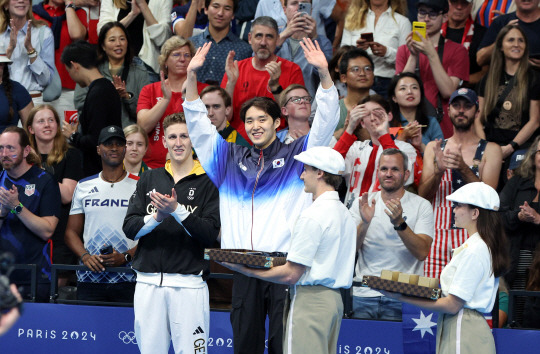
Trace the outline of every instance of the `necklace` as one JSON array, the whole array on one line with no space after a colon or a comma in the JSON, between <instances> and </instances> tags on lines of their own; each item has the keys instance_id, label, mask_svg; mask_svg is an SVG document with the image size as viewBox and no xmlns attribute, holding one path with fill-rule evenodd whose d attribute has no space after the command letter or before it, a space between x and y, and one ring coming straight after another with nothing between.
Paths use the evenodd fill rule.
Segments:
<instances>
[{"instance_id":1,"label":"necklace","mask_svg":"<svg viewBox=\"0 0 540 354\"><path fill-rule=\"evenodd\" d=\"M114 180L110 180L106 179L103 175L101 176L103 180L109 183L111 183L111 188L113 188L115 183L124 178L125 176L125 171L123 171L119 178L118 178Z\"/></svg>"}]
</instances>

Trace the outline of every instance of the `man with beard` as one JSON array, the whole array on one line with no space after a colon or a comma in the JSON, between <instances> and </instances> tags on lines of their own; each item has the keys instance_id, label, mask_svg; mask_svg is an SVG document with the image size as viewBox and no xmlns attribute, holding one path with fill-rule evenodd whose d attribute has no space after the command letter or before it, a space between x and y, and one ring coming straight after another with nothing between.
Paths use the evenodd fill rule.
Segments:
<instances>
[{"instance_id":1,"label":"man with beard","mask_svg":"<svg viewBox=\"0 0 540 354\"><path fill-rule=\"evenodd\" d=\"M66 243L79 258L81 263L90 270L77 272L77 296L79 300L93 301L132 302L135 289L135 279L134 274L110 272L106 272L106 267L130 266L132 258L135 253L137 243L127 238L122 229L123 220L127 211L130 197L134 193L139 177L125 171L123 165L126 149L126 140L123 130L118 126L109 126L102 129L98 137L97 154L100 158L102 166L101 172L78 182L74 192L70 214L64 237ZM104 252L104 248L110 247L109 251Z\"/></svg>"},{"instance_id":2,"label":"man with beard","mask_svg":"<svg viewBox=\"0 0 540 354\"><path fill-rule=\"evenodd\" d=\"M48 241L57 226L61 202L58 184L50 174L44 171L39 167L40 159L32 150L28 136L23 129L13 126L6 128L0 136L0 157L3 170L0 175L0 252L7 251L15 255L15 264L38 264L38 280L37 299L43 301L48 298L49 274L51 261L48 255ZM14 271L11 275L11 281L22 287L21 295L25 298L29 298L30 286L30 271Z\"/></svg>"},{"instance_id":3,"label":"man with beard","mask_svg":"<svg viewBox=\"0 0 540 354\"><path fill-rule=\"evenodd\" d=\"M248 139L244 124L240 117L240 109L243 103L254 97L269 97L279 102L281 92L291 84L298 84L305 85L301 69L297 64L279 57L275 53L279 35L276 21L272 17L262 16L252 22L249 41L255 56L233 63L234 52L227 56L226 73L221 84L227 91L233 100L233 117L230 123L244 138ZM284 120L278 128L285 128Z\"/></svg>"},{"instance_id":4,"label":"man with beard","mask_svg":"<svg viewBox=\"0 0 540 354\"><path fill-rule=\"evenodd\" d=\"M381 270L386 269L411 274L423 275L423 262L429 252L433 236L433 213L430 203L426 200L405 190L404 185L410 174L407 154L400 150L392 148L383 151L380 157L377 174L381 190L375 193L362 193L359 204L355 203L351 210L358 224L357 239L358 260L356 265L354 281L361 282L364 275L380 276ZM401 320L401 303L369 288L359 287L353 287L353 317L363 319L386 320Z\"/></svg>"},{"instance_id":5,"label":"man with beard","mask_svg":"<svg viewBox=\"0 0 540 354\"><path fill-rule=\"evenodd\" d=\"M430 254L426 262L425 271L426 276L438 278L444 266L449 262L451 255L451 250L460 246L468 237L466 230L454 227L452 202L446 200L446 196L452 193L467 183L482 181L494 188L497 186L501 166L502 156L501 148L497 144L488 142L479 138L476 134L474 128L474 120L479 113L478 108L478 99L475 91L465 88L460 88L453 93L449 101L449 116L453 125L454 135L448 139L443 141L439 140L430 142L426 147L424 154L424 166L418 190L420 196L432 202L436 220L435 231L435 237Z\"/></svg>"}]
</instances>

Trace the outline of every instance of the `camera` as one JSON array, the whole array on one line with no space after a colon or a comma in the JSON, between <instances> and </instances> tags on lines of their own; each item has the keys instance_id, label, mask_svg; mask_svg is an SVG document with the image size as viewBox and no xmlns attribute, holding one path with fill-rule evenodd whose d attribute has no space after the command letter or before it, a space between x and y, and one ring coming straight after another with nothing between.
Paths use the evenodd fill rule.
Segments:
<instances>
[{"instance_id":1,"label":"camera","mask_svg":"<svg viewBox=\"0 0 540 354\"><path fill-rule=\"evenodd\" d=\"M9 310L19 305L19 301L12 292L10 288L10 283L9 276L14 268L14 256L10 253L5 252L0 254L0 318L2 312Z\"/></svg>"}]
</instances>

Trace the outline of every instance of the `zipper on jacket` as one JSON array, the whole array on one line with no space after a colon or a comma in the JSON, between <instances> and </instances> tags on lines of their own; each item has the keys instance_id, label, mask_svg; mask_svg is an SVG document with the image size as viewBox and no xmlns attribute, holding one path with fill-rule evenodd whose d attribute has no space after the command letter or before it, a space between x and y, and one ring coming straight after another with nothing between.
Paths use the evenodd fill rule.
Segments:
<instances>
[{"instance_id":1,"label":"zipper on jacket","mask_svg":"<svg viewBox=\"0 0 540 354\"><path fill-rule=\"evenodd\" d=\"M261 165L261 167L257 174L257 175L252 193L252 212L251 229L251 233L250 238L251 236L251 249L254 250L253 243L253 234L254 214L254 196L255 190L257 186L260 175L263 170L264 166L264 158L263 151L261 148L260 153L259 159L257 165L257 166Z\"/></svg>"}]
</instances>

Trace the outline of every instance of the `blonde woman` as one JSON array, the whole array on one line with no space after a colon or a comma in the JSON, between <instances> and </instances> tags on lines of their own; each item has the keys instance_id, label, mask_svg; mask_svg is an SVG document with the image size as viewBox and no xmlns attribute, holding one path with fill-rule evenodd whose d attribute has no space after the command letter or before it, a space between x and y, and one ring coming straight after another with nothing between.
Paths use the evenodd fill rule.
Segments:
<instances>
[{"instance_id":1,"label":"blonde woman","mask_svg":"<svg viewBox=\"0 0 540 354\"><path fill-rule=\"evenodd\" d=\"M43 103L42 92L52 80L55 65L54 56L54 38L51 30L43 21L39 21L34 18L30 0L0 0L0 47L4 48L7 57L13 62L9 67L11 79L19 83L29 91L35 104Z\"/></svg>"},{"instance_id":2,"label":"blonde woman","mask_svg":"<svg viewBox=\"0 0 540 354\"><path fill-rule=\"evenodd\" d=\"M127 126L123 129L126 140L126 152L124 160L124 169L130 173L138 176L149 169L147 165L142 161L148 148L148 142L149 144L148 136L142 127L136 124Z\"/></svg>"},{"instance_id":3,"label":"blonde woman","mask_svg":"<svg viewBox=\"0 0 540 354\"><path fill-rule=\"evenodd\" d=\"M399 46L406 44L406 37L411 31L411 24L405 16L406 12L406 3L402 0L353 0L346 14L345 22L341 45L354 45L367 51L374 63L375 82L372 88L383 97L387 97L387 88L395 72L396 53ZM372 38L367 38L371 32Z\"/></svg>"},{"instance_id":4,"label":"blonde woman","mask_svg":"<svg viewBox=\"0 0 540 354\"><path fill-rule=\"evenodd\" d=\"M32 109L25 124L25 129L28 135L31 147L41 156L42 167L53 175L59 186L62 204L58 224L52 237L53 245L53 264L76 264L77 258L64 242L64 235L67 224L73 194L77 183L83 176L81 152L77 149L69 147L61 131L61 125L58 113L51 105L45 104ZM63 286L67 284L69 273L61 272L58 278L58 285Z\"/></svg>"},{"instance_id":5,"label":"blonde woman","mask_svg":"<svg viewBox=\"0 0 540 354\"><path fill-rule=\"evenodd\" d=\"M164 132L162 123L165 117L171 114L183 111L182 87L187 77L187 69L192 57L195 53L195 49L193 45L190 41L178 36L174 36L167 40L161 48L161 54L159 57L161 81L147 85L140 91L137 109L137 123L147 132L149 139L149 143L148 150L145 156L144 161L151 169L163 167L166 161L167 150L164 146L162 140ZM209 85L198 83L198 92Z\"/></svg>"}]
</instances>

